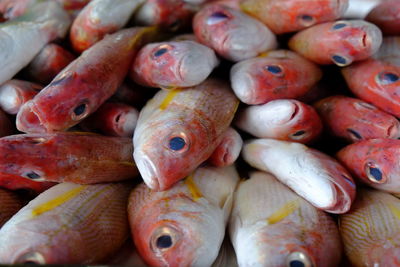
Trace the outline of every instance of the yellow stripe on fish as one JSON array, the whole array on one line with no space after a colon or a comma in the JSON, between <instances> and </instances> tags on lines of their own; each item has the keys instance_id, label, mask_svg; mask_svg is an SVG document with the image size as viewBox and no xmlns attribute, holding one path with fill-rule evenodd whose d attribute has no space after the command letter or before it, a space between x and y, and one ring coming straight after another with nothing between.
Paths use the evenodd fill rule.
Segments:
<instances>
[{"instance_id":1,"label":"yellow stripe on fish","mask_svg":"<svg viewBox=\"0 0 400 267\"><path fill-rule=\"evenodd\" d=\"M270 216L267 218L267 222L269 225L274 224L282 220L291 214L299 207L299 202L296 200L294 200L287 203L282 207L276 211Z\"/></svg>"},{"instance_id":2,"label":"yellow stripe on fish","mask_svg":"<svg viewBox=\"0 0 400 267\"><path fill-rule=\"evenodd\" d=\"M400 209L393 205L388 205L389 209L391 210L392 214L400 220Z\"/></svg>"},{"instance_id":3,"label":"yellow stripe on fish","mask_svg":"<svg viewBox=\"0 0 400 267\"><path fill-rule=\"evenodd\" d=\"M169 91L166 96L164 100L161 103L159 107L159 109L163 110L166 109L176 95L178 93L182 90L180 89L175 89L170 91Z\"/></svg>"},{"instance_id":4,"label":"yellow stripe on fish","mask_svg":"<svg viewBox=\"0 0 400 267\"><path fill-rule=\"evenodd\" d=\"M88 186L79 186L55 198L40 205L32 210L32 216L35 217L40 215L46 212L50 211L66 202L74 197L87 187Z\"/></svg>"},{"instance_id":5,"label":"yellow stripe on fish","mask_svg":"<svg viewBox=\"0 0 400 267\"><path fill-rule=\"evenodd\" d=\"M193 179L193 177L191 173L185 180L185 184L187 185L190 192L194 200L196 201L203 196L200 190L195 183Z\"/></svg>"}]
</instances>

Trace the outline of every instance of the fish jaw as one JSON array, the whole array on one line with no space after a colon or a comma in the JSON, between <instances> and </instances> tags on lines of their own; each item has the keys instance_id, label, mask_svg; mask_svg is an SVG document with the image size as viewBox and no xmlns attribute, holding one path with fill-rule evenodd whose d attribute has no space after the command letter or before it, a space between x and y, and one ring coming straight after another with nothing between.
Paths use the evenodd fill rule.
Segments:
<instances>
[{"instance_id":1,"label":"fish jaw","mask_svg":"<svg viewBox=\"0 0 400 267\"><path fill-rule=\"evenodd\" d=\"M138 149L135 149L134 152L133 156L137 165L137 167L143 179L147 186L153 190L157 191L161 190L162 185L161 187L159 180L159 176L156 167L150 158L145 154L141 152L140 153Z\"/></svg>"},{"instance_id":2,"label":"fish jaw","mask_svg":"<svg viewBox=\"0 0 400 267\"><path fill-rule=\"evenodd\" d=\"M17 114L16 125L17 129L23 132L28 133L44 133L48 132L48 129L41 123L40 118L34 110L34 102L31 100L22 105L18 113Z\"/></svg>"}]
</instances>

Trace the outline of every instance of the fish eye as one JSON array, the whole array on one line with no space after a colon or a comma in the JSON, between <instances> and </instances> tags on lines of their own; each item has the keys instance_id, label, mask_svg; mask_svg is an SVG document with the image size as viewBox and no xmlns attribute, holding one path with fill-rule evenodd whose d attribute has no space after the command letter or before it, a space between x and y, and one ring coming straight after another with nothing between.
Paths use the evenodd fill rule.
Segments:
<instances>
[{"instance_id":1,"label":"fish eye","mask_svg":"<svg viewBox=\"0 0 400 267\"><path fill-rule=\"evenodd\" d=\"M274 65L269 65L265 67L266 70L271 73L278 76L282 76L283 72L282 68L280 66Z\"/></svg>"},{"instance_id":2,"label":"fish eye","mask_svg":"<svg viewBox=\"0 0 400 267\"><path fill-rule=\"evenodd\" d=\"M399 76L396 74L388 72L382 72L377 75L377 80L379 84L385 85L393 83L398 81L399 80Z\"/></svg>"},{"instance_id":3,"label":"fish eye","mask_svg":"<svg viewBox=\"0 0 400 267\"><path fill-rule=\"evenodd\" d=\"M42 181L45 179L43 179L41 174L40 173L36 171L31 170L29 171L28 171L22 174L23 177L36 181Z\"/></svg>"},{"instance_id":4,"label":"fish eye","mask_svg":"<svg viewBox=\"0 0 400 267\"><path fill-rule=\"evenodd\" d=\"M350 129L347 129L347 131L350 135L351 139L357 141L355 140L359 140L363 139L361 135L356 131L352 129L348 128Z\"/></svg>"},{"instance_id":5,"label":"fish eye","mask_svg":"<svg viewBox=\"0 0 400 267\"><path fill-rule=\"evenodd\" d=\"M312 267L313 265L311 261L307 255L301 252L293 252L287 256L286 265L288 267Z\"/></svg>"},{"instance_id":6,"label":"fish eye","mask_svg":"<svg viewBox=\"0 0 400 267\"><path fill-rule=\"evenodd\" d=\"M294 140L298 140L304 138L304 136L306 133L306 131L304 130L300 130L296 132L289 137Z\"/></svg>"},{"instance_id":7,"label":"fish eye","mask_svg":"<svg viewBox=\"0 0 400 267\"><path fill-rule=\"evenodd\" d=\"M206 23L208 25L212 25L217 24L228 19L230 17L221 11L218 11L213 13L207 18Z\"/></svg>"},{"instance_id":8,"label":"fish eye","mask_svg":"<svg viewBox=\"0 0 400 267\"><path fill-rule=\"evenodd\" d=\"M300 21L300 24L307 27L313 25L315 22L315 20L313 16L307 14L303 14L298 16L298 20Z\"/></svg>"},{"instance_id":9,"label":"fish eye","mask_svg":"<svg viewBox=\"0 0 400 267\"><path fill-rule=\"evenodd\" d=\"M351 62L351 61L342 56L338 55L333 55L332 58L331 58L334 63L339 66L345 66L350 64Z\"/></svg>"},{"instance_id":10,"label":"fish eye","mask_svg":"<svg viewBox=\"0 0 400 267\"><path fill-rule=\"evenodd\" d=\"M185 134L183 133L181 133L177 134L172 134L168 140L168 148L173 151L178 152L184 152L188 150L189 148L189 143Z\"/></svg>"},{"instance_id":11,"label":"fish eye","mask_svg":"<svg viewBox=\"0 0 400 267\"><path fill-rule=\"evenodd\" d=\"M336 23L332 26L333 31L334 30L337 30L343 28L347 26L347 23L342 22L338 22Z\"/></svg>"},{"instance_id":12,"label":"fish eye","mask_svg":"<svg viewBox=\"0 0 400 267\"><path fill-rule=\"evenodd\" d=\"M173 243L172 244L172 239L170 235L162 235L157 238L156 243L157 248L162 249L166 249L171 247Z\"/></svg>"},{"instance_id":13,"label":"fish eye","mask_svg":"<svg viewBox=\"0 0 400 267\"><path fill-rule=\"evenodd\" d=\"M155 252L160 251L165 251L169 249L175 245L178 240L179 236L178 232L173 228L169 226L164 226L155 230L152 236L150 241L150 245L151 249Z\"/></svg>"},{"instance_id":14,"label":"fish eye","mask_svg":"<svg viewBox=\"0 0 400 267\"><path fill-rule=\"evenodd\" d=\"M154 52L153 53L153 57L156 58L161 56L168 52L171 48L172 50L172 46L171 46L167 44L163 44L156 48Z\"/></svg>"},{"instance_id":15,"label":"fish eye","mask_svg":"<svg viewBox=\"0 0 400 267\"><path fill-rule=\"evenodd\" d=\"M386 179L383 174L379 167L375 164L371 162L367 162L367 163L365 166L365 172L369 180L374 183L381 184L386 183Z\"/></svg>"},{"instance_id":16,"label":"fish eye","mask_svg":"<svg viewBox=\"0 0 400 267\"><path fill-rule=\"evenodd\" d=\"M82 119L89 114L88 109L88 104L86 103L81 103L73 109L72 115L72 119L75 120L80 120Z\"/></svg>"}]
</instances>

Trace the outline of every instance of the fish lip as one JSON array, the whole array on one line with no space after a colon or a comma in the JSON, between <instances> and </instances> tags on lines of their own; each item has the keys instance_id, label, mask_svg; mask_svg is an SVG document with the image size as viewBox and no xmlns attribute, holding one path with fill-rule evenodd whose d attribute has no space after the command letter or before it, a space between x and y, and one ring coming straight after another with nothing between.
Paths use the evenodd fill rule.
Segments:
<instances>
[{"instance_id":1,"label":"fish lip","mask_svg":"<svg viewBox=\"0 0 400 267\"><path fill-rule=\"evenodd\" d=\"M160 191L160 184L158 178L159 177L157 171L156 167L154 164L147 155L142 152L135 150L134 152L134 156L135 162L140 173L142 178L147 186L153 190L158 191Z\"/></svg>"},{"instance_id":2,"label":"fish lip","mask_svg":"<svg viewBox=\"0 0 400 267\"><path fill-rule=\"evenodd\" d=\"M246 70L243 71L241 66L237 68L239 69L235 69L235 66L232 67L230 76L231 78L231 86L236 96L243 102L247 104L260 104L258 99L255 99L254 92L254 88L256 88L256 86L251 76Z\"/></svg>"},{"instance_id":3,"label":"fish lip","mask_svg":"<svg viewBox=\"0 0 400 267\"><path fill-rule=\"evenodd\" d=\"M23 132L30 133L46 133L47 131L46 127L43 125L37 113L33 110L34 108L34 104L31 100L22 105L21 107L18 113L17 112L16 122L16 126L18 130ZM29 121L27 119L28 117Z\"/></svg>"},{"instance_id":4,"label":"fish lip","mask_svg":"<svg viewBox=\"0 0 400 267\"><path fill-rule=\"evenodd\" d=\"M362 27L365 37L364 37L362 42L363 47L368 47L371 52L371 54L375 54L379 49L383 41L382 33L380 29L376 26L373 24L369 24Z\"/></svg>"}]
</instances>

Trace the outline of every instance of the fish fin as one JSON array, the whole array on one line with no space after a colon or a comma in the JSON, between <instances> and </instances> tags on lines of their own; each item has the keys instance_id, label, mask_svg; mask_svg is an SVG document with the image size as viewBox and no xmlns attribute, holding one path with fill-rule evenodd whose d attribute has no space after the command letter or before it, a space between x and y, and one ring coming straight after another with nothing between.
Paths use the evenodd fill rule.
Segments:
<instances>
[{"instance_id":1,"label":"fish fin","mask_svg":"<svg viewBox=\"0 0 400 267\"><path fill-rule=\"evenodd\" d=\"M298 200L294 200L287 203L272 214L267 218L267 221L269 225L277 223L285 218L294 212L299 207L299 203Z\"/></svg>"},{"instance_id":2,"label":"fish fin","mask_svg":"<svg viewBox=\"0 0 400 267\"><path fill-rule=\"evenodd\" d=\"M198 199L203 197L203 196L199 188L196 184L193 179L193 174L190 174L184 181L187 186L194 201L197 201Z\"/></svg>"}]
</instances>

